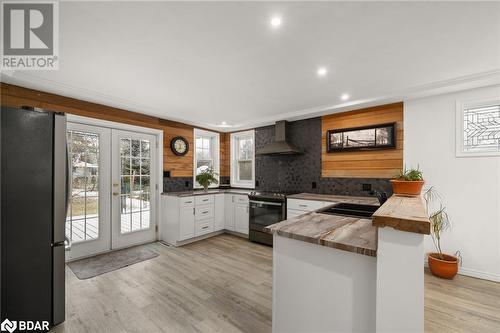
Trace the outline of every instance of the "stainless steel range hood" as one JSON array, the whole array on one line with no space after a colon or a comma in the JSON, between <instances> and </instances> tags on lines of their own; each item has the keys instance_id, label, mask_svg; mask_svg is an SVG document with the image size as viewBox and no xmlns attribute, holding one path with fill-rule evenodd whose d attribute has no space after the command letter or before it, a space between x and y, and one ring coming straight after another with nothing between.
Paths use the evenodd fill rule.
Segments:
<instances>
[{"instance_id":1,"label":"stainless steel range hood","mask_svg":"<svg viewBox=\"0 0 500 333\"><path fill-rule=\"evenodd\" d=\"M287 121L278 121L275 125L275 141L267 144L262 148L256 151L257 155L292 155L301 154L302 151L292 144L287 141L286 133L287 127Z\"/></svg>"}]
</instances>

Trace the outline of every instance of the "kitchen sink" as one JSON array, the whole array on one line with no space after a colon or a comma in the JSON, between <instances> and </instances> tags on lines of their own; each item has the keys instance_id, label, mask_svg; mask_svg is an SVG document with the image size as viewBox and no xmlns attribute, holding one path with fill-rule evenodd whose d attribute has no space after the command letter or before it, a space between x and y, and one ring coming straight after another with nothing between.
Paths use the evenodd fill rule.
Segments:
<instances>
[{"instance_id":1,"label":"kitchen sink","mask_svg":"<svg viewBox=\"0 0 500 333\"><path fill-rule=\"evenodd\" d=\"M356 204L352 203L339 203L320 210L319 209L318 213L334 215L348 216L359 217L371 218L372 214L381 206L377 205Z\"/></svg>"}]
</instances>

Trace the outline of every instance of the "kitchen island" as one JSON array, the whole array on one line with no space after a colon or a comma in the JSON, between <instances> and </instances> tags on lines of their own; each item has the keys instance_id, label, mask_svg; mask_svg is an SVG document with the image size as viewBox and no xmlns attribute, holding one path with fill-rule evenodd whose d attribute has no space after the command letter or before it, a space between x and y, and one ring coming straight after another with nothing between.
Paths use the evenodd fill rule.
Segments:
<instances>
[{"instance_id":1,"label":"kitchen island","mask_svg":"<svg viewBox=\"0 0 500 333\"><path fill-rule=\"evenodd\" d=\"M373 215L372 219L334 215L312 212L270 226L265 230L274 235L273 262L273 332L403 332L423 332L423 236L428 233L430 225L425 213L425 208L420 198L401 197L393 196ZM335 202L352 202L348 196Z\"/></svg>"}]
</instances>

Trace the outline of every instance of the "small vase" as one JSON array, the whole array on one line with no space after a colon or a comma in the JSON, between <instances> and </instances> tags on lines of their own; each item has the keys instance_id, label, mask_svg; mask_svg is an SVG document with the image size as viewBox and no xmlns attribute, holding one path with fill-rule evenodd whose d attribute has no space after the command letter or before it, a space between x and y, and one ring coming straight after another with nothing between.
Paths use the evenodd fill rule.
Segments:
<instances>
[{"instance_id":1,"label":"small vase","mask_svg":"<svg viewBox=\"0 0 500 333\"><path fill-rule=\"evenodd\" d=\"M207 192L208 190L208 185L204 185L204 191Z\"/></svg>"}]
</instances>

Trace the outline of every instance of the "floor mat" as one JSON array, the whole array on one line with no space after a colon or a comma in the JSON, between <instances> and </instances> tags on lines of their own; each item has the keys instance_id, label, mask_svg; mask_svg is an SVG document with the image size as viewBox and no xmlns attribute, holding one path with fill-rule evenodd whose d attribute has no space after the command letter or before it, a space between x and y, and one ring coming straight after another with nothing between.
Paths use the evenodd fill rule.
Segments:
<instances>
[{"instance_id":1,"label":"floor mat","mask_svg":"<svg viewBox=\"0 0 500 333\"><path fill-rule=\"evenodd\" d=\"M157 257L160 254L145 246L138 246L99 255L94 257L83 259L68 263L68 265L75 275L81 280L87 279L125 267L129 266L133 264Z\"/></svg>"}]
</instances>

